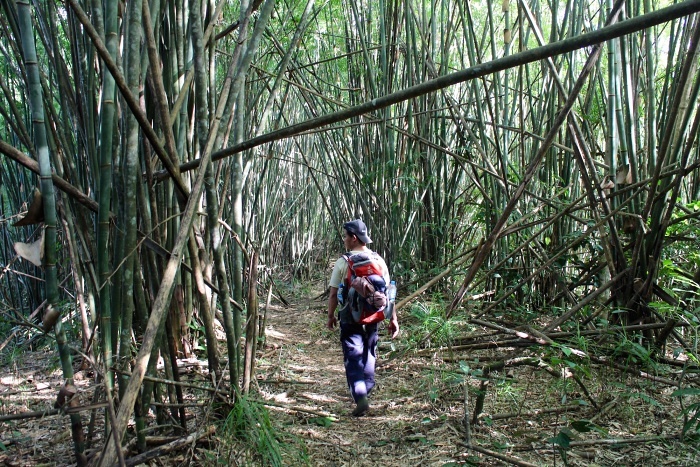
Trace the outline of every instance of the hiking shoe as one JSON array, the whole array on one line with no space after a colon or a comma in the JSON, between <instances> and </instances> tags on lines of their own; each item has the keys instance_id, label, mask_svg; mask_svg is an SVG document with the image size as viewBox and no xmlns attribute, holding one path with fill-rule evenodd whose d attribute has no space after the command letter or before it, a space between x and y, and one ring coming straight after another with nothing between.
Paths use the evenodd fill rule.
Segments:
<instances>
[{"instance_id":1,"label":"hiking shoe","mask_svg":"<svg viewBox=\"0 0 700 467\"><path fill-rule=\"evenodd\" d=\"M356 417L359 417L365 415L369 408L369 403L368 398L364 397L359 400L358 400L356 408L353 410L352 415Z\"/></svg>"}]
</instances>

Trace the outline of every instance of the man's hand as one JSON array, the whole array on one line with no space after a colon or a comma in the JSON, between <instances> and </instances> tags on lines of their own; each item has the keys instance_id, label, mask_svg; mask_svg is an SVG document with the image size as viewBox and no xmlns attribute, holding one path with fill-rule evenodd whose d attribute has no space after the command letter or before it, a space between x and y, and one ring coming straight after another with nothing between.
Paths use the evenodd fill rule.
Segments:
<instances>
[{"instance_id":1,"label":"man's hand","mask_svg":"<svg viewBox=\"0 0 700 467\"><path fill-rule=\"evenodd\" d=\"M338 306L338 300L337 296L338 288L330 286L329 289L329 296L327 314L328 312L328 317L327 328L332 331L337 325L338 321L335 315L335 312Z\"/></svg>"},{"instance_id":2,"label":"man's hand","mask_svg":"<svg viewBox=\"0 0 700 467\"><path fill-rule=\"evenodd\" d=\"M394 314L389 324L388 328L391 338L391 339L395 339L399 334L400 330L398 322Z\"/></svg>"},{"instance_id":3,"label":"man's hand","mask_svg":"<svg viewBox=\"0 0 700 467\"><path fill-rule=\"evenodd\" d=\"M327 328L330 330L334 330L337 325L338 322L336 317L334 313L329 313L328 317Z\"/></svg>"}]
</instances>

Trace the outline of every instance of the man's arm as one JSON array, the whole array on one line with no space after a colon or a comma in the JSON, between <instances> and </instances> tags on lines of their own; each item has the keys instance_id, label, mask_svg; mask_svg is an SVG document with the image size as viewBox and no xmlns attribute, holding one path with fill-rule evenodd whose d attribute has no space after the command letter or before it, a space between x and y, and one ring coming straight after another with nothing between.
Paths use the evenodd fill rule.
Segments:
<instances>
[{"instance_id":1,"label":"man's arm","mask_svg":"<svg viewBox=\"0 0 700 467\"><path fill-rule=\"evenodd\" d=\"M399 326L397 312L396 308L394 303L392 313L389 324L388 328L391 338L391 339L395 339L399 334L400 329Z\"/></svg>"},{"instance_id":2,"label":"man's arm","mask_svg":"<svg viewBox=\"0 0 700 467\"><path fill-rule=\"evenodd\" d=\"M335 315L336 310L338 305L338 301L337 294L338 288L330 286L330 293L328 301L328 320L327 327L332 330L337 324L337 319Z\"/></svg>"},{"instance_id":3,"label":"man's arm","mask_svg":"<svg viewBox=\"0 0 700 467\"><path fill-rule=\"evenodd\" d=\"M388 329L392 340L399 335L399 328L397 312L396 308L394 303L392 313L389 324ZM383 277L386 284L389 284L391 279L389 274L387 265L382 257L382 262L384 269L384 273Z\"/></svg>"}]
</instances>

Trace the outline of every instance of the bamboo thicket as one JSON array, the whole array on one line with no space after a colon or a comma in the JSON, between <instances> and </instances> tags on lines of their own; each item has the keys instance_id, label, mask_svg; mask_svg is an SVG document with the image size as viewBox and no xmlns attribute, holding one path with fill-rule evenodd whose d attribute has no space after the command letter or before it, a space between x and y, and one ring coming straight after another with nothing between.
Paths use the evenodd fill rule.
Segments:
<instances>
[{"instance_id":1,"label":"bamboo thicket","mask_svg":"<svg viewBox=\"0 0 700 467\"><path fill-rule=\"evenodd\" d=\"M182 387L154 382L159 357L168 380L179 382L178 358L194 355L206 360L213 384L226 388L234 404L241 391L252 391L259 330L258 293L291 287L329 275L328 261L341 253L340 231L343 221L362 216L405 293L416 292L402 306L429 290L445 303L446 313L464 323L478 318L540 324L542 329L625 322L688 320L700 276L696 262L698 181L699 1L689 0L663 8L653 1L494 2L366 0L355 2L197 1L37 2L1 0L0 27L0 309L9 321L25 320L28 327L13 330L18 339L32 338L42 317L52 310L61 312L54 333L67 383L71 377L71 356L97 369L98 397L117 402L103 461L114 463L128 421L134 412L141 450L151 401L183 405ZM36 185L43 199L44 267L38 267L16 255L15 244L33 244L41 231L35 224L13 225L28 208ZM660 346L669 335L647 332L645 341ZM187 430L185 409L169 413ZM77 456L83 452L76 418L74 426ZM673 309L667 317L656 312L661 301ZM670 293L674 279L686 281L678 294ZM159 403L156 418L167 419ZM217 340L220 325L226 343Z\"/></svg>"}]
</instances>

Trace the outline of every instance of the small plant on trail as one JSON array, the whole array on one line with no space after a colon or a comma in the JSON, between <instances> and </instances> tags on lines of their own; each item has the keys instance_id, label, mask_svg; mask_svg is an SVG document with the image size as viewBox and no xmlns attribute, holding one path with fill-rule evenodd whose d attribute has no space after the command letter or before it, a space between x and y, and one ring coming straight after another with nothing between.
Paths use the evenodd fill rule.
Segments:
<instances>
[{"instance_id":1,"label":"small plant on trail","mask_svg":"<svg viewBox=\"0 0 700 467\"><path fill-rule=\"evenodd\" d=\"M548 442L552 443L559 452L562 458L564 465L569 465L567 453L572 440L576 439L574 431L581 433L586 433L594 431L607 436L607 431L591 422L588 420L575 420L577 421L572 421L568 427L564 427L558 432L556 436L547 440Z\"/></svg>"},{"instance_id":2,"label":"small plant on trail","mask_svg":"<svg viewBox=\"0 0 700 467\"><path fill-rule=\"evenodd\" d=\"M254 465L260 465L277 467L291 463L298 465L305 464L303 451L297 446L292 450L282 441L271 421L268 410L259 403L242 395L233 407L224 423L221 438L223 442L219 450L225 449L227 451L217 458L217 463L225 461L223 465L230 465L229 461L236 457L238 449L245 451ZM286 459L285 454L295 455L296 459Z\"/></svg>"},{"instance_id":3,"label":"small plant on trail","mask_svg":"<svg viewBox=\"0 0 700 467\"><path fill-rule=\"evenodd\" d=\"M494 379L496 383L495 388L496 396L498 400L503 400L512 409L516 411L522 407L523 401L523 388L519 387L516 382L512 377L508 377L504 374L500 374L498 378Z\"/></svg>"}]
</instances>

